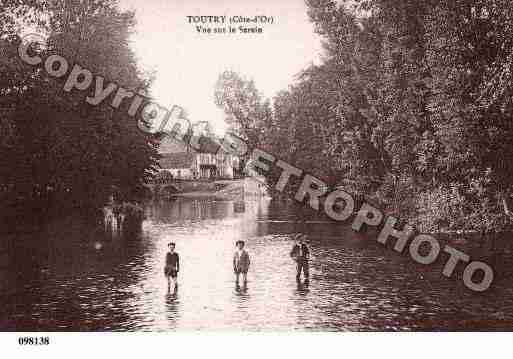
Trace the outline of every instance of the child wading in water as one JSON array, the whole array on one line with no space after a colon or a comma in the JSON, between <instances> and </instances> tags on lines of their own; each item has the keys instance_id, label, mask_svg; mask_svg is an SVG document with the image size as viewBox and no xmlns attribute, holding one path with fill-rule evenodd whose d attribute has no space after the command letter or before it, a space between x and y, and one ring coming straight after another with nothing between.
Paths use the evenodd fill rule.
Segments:
<instances>
[{"instance_id":1,"label":"child wading in water","mask_svg":"<svg viewBox=\"0 0 513 359\"><path fill-rule=\"evenodd\" d=\"M178 253L174 252L175 247L175 243L172 242L168 244L169 250L166 255L166 264L164 269L164 273L167 278L168 284L168 292L170 292L171 284L171 279L173 280L175 293L178 287L177 279L177 275L179 271L179 257Z\"/></svg>"},{"instance_id":2,"label":"child wading in water","mask_svg":"<svg viewBox=\"0 0 513 359\"><path fill-rule=\"evenodd\" d=\"M249 268L250 262L249 254L244 249L245 242L239 239L236 243L237 250L234 255L233 262L233 266L236 277L236 284L239 285L239 277L242 272L243 278L243 282L245 286L247 283L247 273Z\"/></svg>"},{"instance_id":3,"label":"child wading in water","mask_svg":"<svg viewBox=\"0 0 513 359\"><path fill-rule=\"evenodd\" d=\"M295 243L290 254L296 263L296 279L299 284L300 282L301 272L303 272L305 279L305 285L309 285L309 265L310 253L309 249L304 240L304 234L300 234L295 236Z\"/></svg>"}]
</instances>

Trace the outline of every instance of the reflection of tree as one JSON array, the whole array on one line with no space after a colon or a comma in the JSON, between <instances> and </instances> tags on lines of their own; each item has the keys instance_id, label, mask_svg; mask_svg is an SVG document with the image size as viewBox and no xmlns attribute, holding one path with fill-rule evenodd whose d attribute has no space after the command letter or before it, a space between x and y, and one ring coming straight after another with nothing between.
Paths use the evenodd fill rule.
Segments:
<instances>
[{"instance_id":1,"label":"reflection of tree","mask_svg":"<svg viewBox=\"0 0 513 359\"><path fill-rule=\"evenodd\" d=\"M231 202L214 202L210 199L195 199L179 198L178 200L155 203L153 212L156 220L168 223L172 223L178 221L189 220L193 221L203 219L219 219L229 217L231 213L229 206Z\"/></svg>"},{"instance_id":2,"label":"reflection of tree","mask_svg":"<svg viewBox=\"0 0 513 359\"><path fill-rule=\"evenodd\" d=\"M245 208L245 213L241 214L234 213L233 208L233 201L214 201L210 198L199 198L195 199L181 198L171 201L155 202L152 206L151 214L156 221L167 223L172 223L178 221L190 220L191 221L228 218L236 216L241 217L247 222L246 226L250 227L257 226L257 218L265 218L267 214L267 210L268 202L264 201L247 201Z\"/></svg>"},{"instance_id":3,"label":"reflection of tree","mask_svg":"<svg viewBox=\"0 0 513 359\"><path fill-rule=\"evenodd\" d=\"M13 266L6 273L7 278L2 278L2 283L8 285L1 294L12 293L8 302L3 302L5 312L10 319L7 324L17 330L30 331L43 330L48 331L67 330L109 330L121 328L127 329L131 322L131 315L125 303L133 303L134 294L126 288L137 288L136 283L140 282L142 271L135 271L126 263L135 263L147 249L138 234L121 240L110 240L93 224L85 222L76 215L50 220L41 231L20 237L24 240L13 241L11 252ZM40 310L44 307L49 310Z\"/></svg>"}]
</instances>

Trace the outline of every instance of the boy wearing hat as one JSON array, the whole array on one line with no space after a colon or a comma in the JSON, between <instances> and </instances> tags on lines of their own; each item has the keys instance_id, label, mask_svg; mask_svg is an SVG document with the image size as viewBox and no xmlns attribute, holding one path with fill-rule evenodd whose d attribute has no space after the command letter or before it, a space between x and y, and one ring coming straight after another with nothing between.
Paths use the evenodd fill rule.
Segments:
<instances>
[{"instance_id":1,"label":"boy wearing hat","mask_svg":"<svg viewBox=\"0 0 513 359\"><path fill-rule=\"evenodd\" d=\"M305 284L308 284L309 280L309 264L310 254L309 249L304 240L304 234L300 234L295 237L295 243L290 254L292 258L296 261L296 279L299 283L300 281L301 272L303 272L305 279Z\"/></svg>"},{"instance_id":2,"label":"boy wearing hat","mask_svg":"<svg viewBox=\"0 0 513 359\"><path fill-rule=\"evenodd\" d=\"M175 247L175 243L171 242L168 245L169 250L166 255L166 262L164 270L164 273L167 279L168 283L168 292L170 291L171 279L173 279L174 287L175 292L178 286L177 279L177 275L179 271L179 254L174 251Z\"/></svg>"}]
</instances>

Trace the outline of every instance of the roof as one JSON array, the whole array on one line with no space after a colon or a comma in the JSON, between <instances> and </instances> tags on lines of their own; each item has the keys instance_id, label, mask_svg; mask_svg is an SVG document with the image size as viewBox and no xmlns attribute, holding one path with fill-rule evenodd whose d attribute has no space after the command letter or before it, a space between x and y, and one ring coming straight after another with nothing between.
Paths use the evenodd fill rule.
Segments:
<instances>
[{"instance_id":1,"label":"roof","mask_svg":"<svg viewBox=\"0 0 513 359\"><path fill-rule=\"evenodd\" d=\"M186 152L182 152L178 153L170 153L162 154L159 162L162 169L182 169L191 168L195 157L194 153Z\"/></svg>"},{"instance_id":2,"label":"roof","mask_svg":"<svg viewBox=\"0 0 513 359\"><path fill-rule=\"evenodd\" d=\"M183 153L187 152L192 153L208 153L212 154L221 153L227 153L220 144L222 139L215 137L200 136L199 138L191 139L186 140L195 142L195 148L192 147L190 143L186 144L180 141L174 139L168 136L166 136L160 141L159 152L164 155L169 154Z\"/></svg>"},{"instance_id":3,"label":"roof","mask_svg":"<svg viewBox=\"0 0 513 359\"><path fill-rule=\"evenodd\" d=\"M190 152L192 149L182 142L175 139L169 136L165 136L161 139L159 149L159 153L164 154L178 153L185 152Z\"/></svg>"}]
</instances>

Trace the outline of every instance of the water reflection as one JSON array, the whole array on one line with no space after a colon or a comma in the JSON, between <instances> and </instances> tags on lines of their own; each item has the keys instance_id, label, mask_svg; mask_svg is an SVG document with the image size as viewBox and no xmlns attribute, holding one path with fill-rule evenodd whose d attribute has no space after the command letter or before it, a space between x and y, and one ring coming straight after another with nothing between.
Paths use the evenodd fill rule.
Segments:
<instances>
[{"instance_id":1,"label":"water reflection","mask_svg":"<svg viewBox=\"0 0 513 359\"><path fill-rule=\"evenodd\" d=\"M310 283L306 282L297 281L297 293L300 295L306 295L309 291L309 284Z\"/></svg>"},{"instance_id":2,"label":"water reflection","mask_svg":"<svg viewBox=\"0 0 513 359\"><path fill-rule=\"evenodd\" d=\"M442 263L432 266L417 266L408 258L387 250L365 235L355 233L347 226L333 224L294 205L265 201L247 201L244 213L234 212L234 202L205 198L158 202L148 205L142 233L127 237L106 238L88 224L69 217L52 223L34 239L27 235L18 237L9 262L15 264L2 270L0 330L181 330L185 329L254 330L377 330L510 329L513 321L513 288L511 276L499 276L495 287L480 295L468 291L459 280L448 280L440 275ZM295 281L295 265L289 255L293 242L292 233L306 232L311 253L310 284ZM180 257L179 290L175 293L167 293L167 282L163 272L167 244L174 241ZM232 265L235 241L244 239L251 261L247 285L236 285ZM501 256L500 273L511 273L512 266Z\"/></svg>"},{"instance_id":3,"label":"water reflection","mask_svg":"<svg viewBox=\"0 0 513 359\"><path fill-rule=\"evenodd\" d=\"M180 313L180 304L178 296L178 291L167 294L165 298L167 318L167 324L170 329L173 329L177 327L177 325Z\"/></svg>"}]
</instances>

